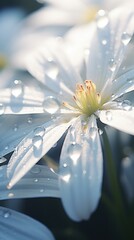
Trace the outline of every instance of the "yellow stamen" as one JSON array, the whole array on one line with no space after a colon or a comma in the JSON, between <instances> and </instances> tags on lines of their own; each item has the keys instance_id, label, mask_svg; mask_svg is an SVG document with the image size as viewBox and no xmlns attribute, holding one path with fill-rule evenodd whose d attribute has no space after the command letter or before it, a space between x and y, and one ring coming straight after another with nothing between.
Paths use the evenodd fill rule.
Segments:
<instances>
[{"instance_id":1,"label":"yellow stamen","mask_svg":"<svg viewBox=\"0 0 134 240\"><path fill-rule=\"evenodd\" d=\"M89 116L101 108L103 103L102 102L101 95L97 92L96 87L96 85L90 80L85 80L84 84L77 84L75 94L73 97L74 103L75 103L73 106L70 104L66 102L63 103L64 106L69 109L74 110L74 109L78 111L82 114Z\"/></svg>"},{"instance_id":2,"label":"yellow stamen","mask_svg":"<svg viewBox=\"0 0 134 240\"><path fill-rule=\"evenodd\" d=\"M0 71L2 69L7 65L7 61L5 56L1 54L0 55Z\"/></svg>"},{"instance_id":3,"label":"yellow stamen","mask_svg":"<svg viewBox=\"0 0 134 240\"><path fill-rule=\"evenodd\" d=\"M96 5L92 6L90 6L90 7L85 10L87 11L84 11L84 13L82 17L82 21L88 23L86 22L90 22L95 19L95 17L99 9L100 8Z\"/></svg>"}]
</instances>

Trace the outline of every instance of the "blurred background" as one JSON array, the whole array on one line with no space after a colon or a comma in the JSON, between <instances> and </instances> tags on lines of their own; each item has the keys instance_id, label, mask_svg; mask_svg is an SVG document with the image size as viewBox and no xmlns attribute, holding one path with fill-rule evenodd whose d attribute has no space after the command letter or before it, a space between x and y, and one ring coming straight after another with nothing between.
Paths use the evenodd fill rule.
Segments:
<instances>
[{"instance_id":1,"label":"blurred background","mask_svg":"<svg viewBox=\"0 0 134 240\"><path fill-rule=\"evenodd\" d=\"M133 174L134 164L134 138L130 137L126 134L122 134L116 131L110 130L108 135L111 136L111 144L117 171L118 180L120 184L124 207L126 214L126 222L128 222L126 229L126 235L128 232L128 238L121 236L120 232L123 231L120 218L113 214L105 199L105 195L111 196L109 185L109 177L107 169L107 164L104 160L104 172L103 191L102 198L96 211L91 217L90 220L77 223L70 220L64 211L63 207L59 199L49 198L26 199L20 200L13 200L1 201L1 205L11 208L24 213L38 220L46 225L52 231L54 235L57 240L66 240L70 239L77 240L86 240L107 239L109 240L124 239L128 240L133 239L134 233L133 234L134 214L134 178ZM0 11L6 8L19 8L24 11L24 16L28 15L32 12L42 7L42 4L36 1L32 0L0 0ZM57 161L59 154L62 142L58 143L59 153L53 149L49 155Z\"/></svg>"}]
</instances>

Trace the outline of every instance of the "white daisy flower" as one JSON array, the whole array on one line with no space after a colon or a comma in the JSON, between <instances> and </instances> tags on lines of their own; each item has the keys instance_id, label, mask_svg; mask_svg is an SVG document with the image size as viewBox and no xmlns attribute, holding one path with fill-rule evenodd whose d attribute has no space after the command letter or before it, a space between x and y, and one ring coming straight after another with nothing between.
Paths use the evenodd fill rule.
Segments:
<instances>
[{"instance_id":1,"label":"white daisy flower","mask_svg":"<svg viewBox=\"0 0 134 240\"><path fill-rule=\"evenodd\" d=\"M30 217L13 210L4 207L0 207L0 235L1 239L8 239L12 240L16 239L25 240L30 239L41 240L43 239L54 240L54 238L52 234L48 229L47 227L35 220Z\"/></svg>"},{"instance_id":2,"label":"white daisy flower","mask_svg":"<svg viewBox=\"0 0 134 240\"><path fill-rule=\"evenodd\" d=\"M79 73L74 68L64 53L64 48L61 43L51 43L46 46L33 55L29 63L29 70L39 81L33 83L33 87L26 86L19 80L15 80L14 85L11 89L6 89L0 93L1 129L1 138L0 147L1 155L4 155L16 149L9 162L7 172L10 181L8 185L8 189L12 188L51 148L61 137L68 130L62 149L60 159L59 180L60 196L67 214L75 221L79 221L83 219L88 219L97 206L101 193L103 170L103 158L99 132L97 124L98 118L103 123L130 134L134 134L133 122L134 120L134 110L133 103L127 97L127 93L134 90L134 70L122 68L128 44L133 34L134 11L130 9L122 8L112 11L108 16L101 10L94 26L94 32L90 41L90 53L86 65L85 77L83 80ZM27 119L27 114L31 114L31 119ZM123 101L118 100L123 96Z\"/></svg>"}]
</instances>

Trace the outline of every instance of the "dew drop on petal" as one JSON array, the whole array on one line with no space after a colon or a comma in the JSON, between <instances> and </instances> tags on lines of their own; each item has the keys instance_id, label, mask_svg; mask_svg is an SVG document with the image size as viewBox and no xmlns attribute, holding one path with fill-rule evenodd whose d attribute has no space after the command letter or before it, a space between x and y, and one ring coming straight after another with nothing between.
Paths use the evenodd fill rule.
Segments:
<instances>
[{"instance_id":1,"label":"dew drop on petal","mask_svg":"<svg viewBox=\"0 0 134 240\"><path fill-rule=\"evenodd\" d=\"M40 166L35 166L29 171L33 174L39 174L41 171L42 170L38 167Z\"/></svg>"},{"instance_id":2,"label":"dew drop on petal","mask_svg":"<svg viewBox=\"0 0 134 240\"><path fill-rule=\"evenodd\" d=\"M126 46L129 42L131 39L131 35L126 32L125 31L122 35L121 39L122 43Z\"/></svg>"},{"instance_id":3,"label":"dew drop on petal","mask_svg":"<svg viewBox=\"0 0 134 240\"><path fill-rule=\"evenodd\" d=\"M36 177L36 179L34 179L34 182L37 183L39 181Z\"/></svg>"},{"instance_id":4,"label":"dew drop on petal","mask_svg":"<svg viewBox=\"0 0 134 240\"><path fill-rule=\"evenodd\" d=\"M70 138L71 142L75 144L76 138L76 132L75 127L71 126L70 129Z\"/></svg>"},{"instance_id":5,"label":"dew drop on petal","mask_svg":"<svg viewBox=\"0 0 134 240\"><path fill-rule=\"evenodd\" d=\"M8 160L4 157L0 157L0 164L2 164L6 162Z\"/></svg>"},{"instance_id":6,"label":"dew drop on petal","mask_svg":"<svg viewBox=\"0 0 134 240\"><path fill-rule=\"evenodd\" d=\"M109 68L113 73L115 71L116 67L116 61L115 63L114 59L111 59L109 62Z\"/></svg>"},{"instance_id":7,"label":"dew drop on petal","mask_svg":"<svg viewBox=\"0 0 134 240\"><path fill-rule=\"evenodd\" d=\"M4 211L3 214L4 219L5 218L9 218L11 216L11 212L9 211Z\"/></svg>"},{"instance_id":8,"label":"dew drop on petal","mask_svg":"<svg viewBox=\"0 0 134 240\"><path fill-rule=\"evenodd\" d=\"M44 128L40 126L40 127L35 128L34 131L34 135L37 136L44 136L45 132L45 128Z\"/></svg>"},{"instance_id":9,"label":"dew drop on petal","mask_svg":"<svg viewBox=\"0 0 134 240\"><path fill-rule=\"evenodd\" d=\"M71 172L70 167L66 164L64 164L60 169L60 178L67 183L68 183L71 177Z\"/></svg>"},{"instance_id":10,"label":"dew drop on petal","mask_svg":"<svg viewBox=\"0 0 134 240\"><path fill-rule=\"evenodd\" d=\"M44 189L41 189L39 190L41 194L42 193L44 192Z\"/></svg>"},{"instance_id":11,"label":"dew drop on petal","mask_svg":"<svg viewBox=\"0 0 134 240\"><path fill-rule=\"evenodd\" d=\"M77 162L77 161L79 158L81 154L82 149L81 145L80 145L76 143L74 144L70 144L67 150L69 156L74 163L75 165Z\"/></svg>"},{"instance_id":12,"label":"dew drop on petal","mask_svg":"<svg viewBox=\"0 0 134 240\"><path fill-rule=\"evenodd\" d=\"M0 115L3 115L5 111L5 108L3 104L1 102L0 105Z\"/></svg>"},{"instance_id":13,"label":"dew drop on petal","mask_svg":"<svg viewBox=\"0 0 134 240\"><path fill-rule=\"evenodd\" d=\"M18 128L17 124L16 123L13 127L13 131L16 132L17 132Z\"/></svg>"},{"instance_id":14,"label":"dew drop on petal","mask_svg":"<svg viewBox=\"0 0 134 240\"><path fill-rule=\"evenodd\" d=\"M103 130L101 129L99 129L99 135L102 135L103 134Z\"/></svg>"},{"instance_id":15,"label":"dew drop on petal","mask_svg":"<svg viewBox=\"0 0 134 240\"><path fill-rule=\"evenodd\" d=\"M47 97L44 101L43 104L43 106L44 112L48 112L48 113L52 114L56 113L59 109L60 108L60 104L58 100L54 97L52 96Z\"/></svg>"},{"instance_id":16,"label":"dew drop on petal","mask_svg":"<svg viewBox=\"0 0 134 240\"><path fill-rule=\"evenodd\" d=\"M34 136L32 140L33 145L35 148L36 149L40 149L42 145L43 141L43 138L41 136L37 135L38 136Z\"/></svg>"},{"instance_id":17,"label":"dew drop on petal","mask_svg":"<svg viewBox=\"0 0 134 240\"><path fill-rule=\"evenodd\" d=\"M99 10L96 17L97 27L101 29L105 28L108 24L109 22L108 14L103 10Z\"/></svg>"},{"instance_id":18,"label":"dew drop on petal","mask_svg":"<svg viewBox=\"0 0 134 240\"><path fill-rule=\"evenodd\" d=\"M56 79L59 72L59 69L55 61L51 58L49 58L47 64L46 71L45 69L45 74L49 76L50 78L55 79Z\"/></svg>"},{"instance_id":19,"label":"dew drop on petal","mask_svg":"<svg viewBox=\"0 0 134 240\"><path fill-rule=\"evenodd\" d=\"M132 105L130 101L129 100L125 100L122 102L122 106L123 110L128 111L132 110Z\"/></svg>"},{"instance_id":20,"label":"dew drop on petal","mask_svg":"<svg viewBox=\"0 0 134 240\"><path fill-rule=\"evenodd\" d=\"M28 117L27 121L29 125L30 124L32 123L32 117Z\"/></svg>"},{"instance_id":21,"label":"dew drop on petal","mask_svg":"<svg viewBox=\"0 0 134 240\"><path fill-rule=\"evenodd\" d=\"M112 115L111 111L106 111L106 119L109 121L113 120L112 119Z\"/></svg>"},{"instance_id":22,"label":"dew drop on petal","mask_svg":"<svg viewBox=\"0 0 134 240\"><path fill-rule=\"evenodd\" d=\"M98 129L96 127L92 127L89 129L89 133L90 137L94 139L96 136Z\"/></svg>"},{"instance_id":23,"label":"dew drop on petal","mask_svg":"<svg viewBox=\"0 0 134 240\"><path fill-rule=\"evenodd\" d=\"M106 45L107 44L107 40L105 39L102 40L102 45Z\"/></svg>"},{"instance_id":24,"label":"dew drop on petal","mask_svg":"<svg viewBox=\"0 0 134 240\"><path fill-rule=\"evenodd\" d=\"M22 95L23 93L23 89L24 91L23 86L23 85L21 81L19 80L15 80L13 84L11 92L14 97L18 97Z\"/></svg>"},{"instance_id":25,"label":"dew drop on petal","mask_svg":"<svg viewBox=\"0 0 134 240\"><path fill-rule=\"evenodd\" d=\"M13 198L14 197L14 193L10 192L8 195L9 198Z\"/></svg>"}]
</instances>

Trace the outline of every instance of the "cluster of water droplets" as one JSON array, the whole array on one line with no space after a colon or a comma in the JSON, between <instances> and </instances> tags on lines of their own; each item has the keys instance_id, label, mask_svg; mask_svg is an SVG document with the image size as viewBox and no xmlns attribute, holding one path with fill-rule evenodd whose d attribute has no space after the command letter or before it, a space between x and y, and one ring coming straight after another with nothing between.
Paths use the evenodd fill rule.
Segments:
<instances>
[{"instance_id":1,"label":"cluster of water droplets","mask_svg":"<svg viewBox=\"0 0 134 240\"><path fill-rule=\"evenodd\" d=\"M96 16L96 20L97 26L99 29L103 29L104 28L108 25L109 21L109 18L107 12L103 10L99 10Z\"/></svg>"}]
</instances>

